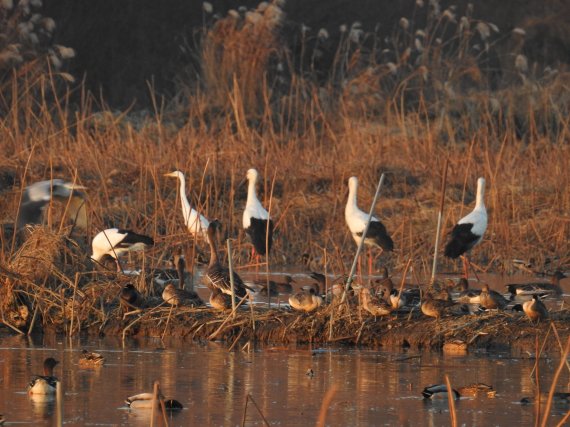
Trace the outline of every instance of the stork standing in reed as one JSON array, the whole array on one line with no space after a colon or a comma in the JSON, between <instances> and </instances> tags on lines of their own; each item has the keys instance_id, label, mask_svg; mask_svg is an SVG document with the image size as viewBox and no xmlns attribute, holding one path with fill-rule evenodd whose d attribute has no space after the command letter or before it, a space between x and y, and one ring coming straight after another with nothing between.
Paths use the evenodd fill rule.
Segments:
<instances>
[{"instance_id":1,"label":"stork standing in reed","mask_svg":"<svg viewBox=\"0 0 570 427\"><path fill-rule=\"evenodd\" d=\"M444 256L454 259L461 257L463 262L464 272L464 277L468 279L469 262L466 253L475 246L480 243L486 230L488 222L488 218L484 201L485 179L480 177L477 182L476 205L472 212L460 219L451 232L451 237L446 246L444 252Z\"/></svg>"},{"instance_id":2,"label":"stork standing in reed","mask_svg":"<svg viewBox=\"0 0 570 427\"><path fill-rule=\"evenodd\" d=\"M111 258L115 260L117 267L117 271L121 271L121 267L118 259L120 255L127 252L141 250L154 245L154 241L151 237L135 233L131 230L112 228L99 232L94 238L92 242L92 252L91 259L96 262L100 263L106 258Z\"/></svg>"},{"instance_id":3,"label":"stork standing in reed","mask_svg":"<svg viewBox=\"0 0 570 427\"><path fill-rule=\"evenodd\" d=\"M191 235L197 238L201 238L207 241L208 237L207 231L210 222L208 220L205 216L199 213L191 207L186 194L186 190L185 177L183 173L177 170L166 174L163 176L173 177L179 179L179 188L182 211L184 223Z\"/></svg>"},{"instance_id":4,"label":"stork standing in reed","mask_svg":"<svg viewBox=\"0 0 570 427\"><path fill-rule=\"evenodd\" d=\"M218 288L223 294L231 295L232 293L229 269L221 265L217 252L216 237L216 233L217 229L220 225L218 221L213 221L209 224L208 231L208 241L210 248L210 261L206 273L207 286L210 288ZM252 290L247 286L246 286L238 274L234 270L233 273L234 292L236 297L242 298L247 295L247 289Z\"/></svg>"},{"instance_id":5,"label":"stork standing in reed","mask_svg":"<svg viewBox=\"0 0 570 427\"><path fill-rule=\"evenodd\" d=\"M246 176L248 183L248 191L246 205L243 214L243 228L252 241L252 258L262 256L268 255L271 250L274 224L270 217L268 212L261 204L257 197L256 186L258 178L258 172L254 169L248 169Z\"/></svg>"},{"instance_id":6,"label":"stork standing in reed","mask_svg":"<svg viewBox=\"0 0 570 427\"><path fill-rule=\"evenodd\" d=\"M68 218L72 219L75 224L83 228L87 226L87 220L84 203L84 194L78 190L87 189L85 187L59 179L53 179L34 183L25 188L22 197L16 221L16 227L18 231L29 224L38 224L42 222L43 214L47 205L54 199L65 200L69 200L69 205L66 213Z\"/></svg>"},{"instance_id":7,"label":"stork standing in reed","mask_svg":"<svg viewBox=\"0 0 570 427\"><path fill-rule=\"evenodd\" d=\"M355 241L357 246L359 245L368 221L368 214L359 209L357 205L358 178L353 176L348 180L349 192L348 198L345 210L345 219L351 233ZM370 247L377 247L384 251L391 252L394 246L393 241L382 222L376 217L372 216L366 237L364 243ZM369 258L369 276L372 271L372 259L369 252L368 256Z\"/></svg>"}]
</instances>

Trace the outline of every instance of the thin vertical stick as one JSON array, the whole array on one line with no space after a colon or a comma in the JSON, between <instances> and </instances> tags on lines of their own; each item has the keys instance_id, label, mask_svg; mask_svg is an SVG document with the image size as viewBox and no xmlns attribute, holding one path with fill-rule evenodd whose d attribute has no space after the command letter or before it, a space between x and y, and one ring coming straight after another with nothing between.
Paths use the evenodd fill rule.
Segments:
<instances>
[{"instance_id":1,"label":"thin vertical stick","mask_svg":"<svg viewBox=\"0 0 570 427\"><path fill-rule=\"evenodd\" d=\"M567 341L565 349L561 357L560 363L555 374L550 387L548 399L547 401L541 426L546 427L548 420L548 418L552 404L553 397L558 380L561 373L564 367L566 359L570 350L570 336ZM539 398L540 401L540 395Z\"/></svg>"},{"instance_id":2,"label":"thin vertical stick","mask_svg":"<svg viewBox=\"0 0 570 427\"><path fill-rule=\"evenodd\" d=\"M451 424L452 427L457 427L457 418L455 408L455 395L454 395L448 375L445 375L446 384L447 388L448 396L449 408L450 412Z\"/></svg>"},{"instance_id":3,"label":"thin vertical stick","mask_svg":"<svg viewBox=\"0 0 570 427\"><path fill-rule=\"evenodd\" d=\"M441 227L443 211L445 199L445 194L447 177L448 165L450 159L446 158L444 167L441 191L440 207L439 208L436 233L435 245L433 259L431 279L432 285L435 281L435 277L437 268L437 257L439 245Z\"/></svg>"},{"instance_id":4,"label":"thin vertical stick","mask_svg":"<svg viewBox=\"0 0 570 427\"><path fill-rule=\"evenodd\" d=\"M159 391L159 383L160 382L156 381L154 382L153 395L151 411L150 427L153 427L155 423L154 424L155 418L155 414L157 406L158 395Z\"/></svg>"},{"instance_id":5,"label":"thin vertical stick","mask_svg":"<svg viewBox=\"0 0 570 427\"><path fill-rule=\"evenodd\" d=\"M325 426L327 410L332 400L338 389L338 385L332 385L327 391L323 399L320 410L319 415L316 426L319 427L323 427Z\"/></svg>"},{"instance_id":6,"label":"thin vertical stick","mask_svg":"<svg viewBox=\"0 0 570 427\"><path fill-rule=\"evenodd\" d=\"M384 181L385 174L383 172L379 181L377 187L371 206L368 217L368 221L361 237L361 240L358 246L356 254L353 261L349 276L348 277L343 295L341 299L341 304L345 301L347 293L353 280L353 278L356 268L359 257L363 247L366 236L368 232L369 227L376 203L382 186Z\"/></svg>"},{"instance_id":7,"label":"thin vertical stick","mask_svg":"<svg viewBox=\"0 0 570 427\"><path fill-rule=\"evenodd\" d=\"M242 420L241 426L244 427L245 427L246 418L247 412L248 403L249 399L249 394L247 394L246 397L244 405L243 415Z\"/></svg>"},{"instance_id":8,"label":"thin vertical stick","mask_svg":"<svg viewBox=\"0 0 570 427\"><path fill-rule=\"evenodd\" d=\"M266 226L266 237L265 241L266 253L266 282L268 301L268 308L271 309L271 287L269 281L269 272L270 268L269 267L270 263L269 258L269 231L271 223L272 204L274 187L275 183L276 175L276 171L274 171L271 187L269 200L268 211L268 220Z\"/></svg>"},{"instance_id":9,"label":"thin vertical stick","mask_svg":"<svg viewBox=\"0 0 570 427\"><path fill-rule=\"evenodd\" d=\"M535 353L536 355L535 360L535 364L534 368L536 376L536 380L535 401L536 405L535 414L535 427L538 427L540 419L541 412L540 391L539 365L539 359L540 355L539 352L538 337L538 333L535 337ZM545 341L546 344L546 338Z\"/></svg>"},{"instance_id":10,"label":"thin vertical stick","mask_svg":"<svg viewBox=\"0 0 570 427\"><path fill-rule=\"evenodd\" d=\"M56 384L56 394L57 416L57 424L55 424L59 427L63 427L63 393L61 381L57 381Z\"/></svg>"},{"instance_id":11,"label":"thin vertical stick","mask_svg":"<svg viewBox=\"0 0 570 427\"><path fill-rule=\"evenodd\" d=\"M231 250L231 244L230 239L227 239L227 249L228 255L229 273L230 277L231 293L232 310L233 316L231 317L235 317L235 294L234 285L233 268Z\"/></svg>"}]
</instances>

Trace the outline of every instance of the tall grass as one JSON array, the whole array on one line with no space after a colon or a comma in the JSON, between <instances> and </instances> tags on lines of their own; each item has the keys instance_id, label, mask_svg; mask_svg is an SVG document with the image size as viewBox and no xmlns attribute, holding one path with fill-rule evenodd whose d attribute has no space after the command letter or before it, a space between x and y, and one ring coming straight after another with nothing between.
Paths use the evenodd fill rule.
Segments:
<instances>
[{"instance_id":1,"label":"tall grass","mask_svg":"<svg viewBox=\"0 0 570 427\"><path fill-rule=\"evenodd\" d=\"M567 75L560 72L547 77L518 72L523 78L493 90L487 82L485 63L472 51L488 28L490 32L479 49L493 50L493 27L458 12L430 11L422 28L411 19L394 31L389 53L395 60L382 59L383 45L356 25L346 29L339 43L329 78L323 83L305 70L299 70L278 39L282 16L278 3L273 2L252 10L232 13L205 28L201 52L202 84L185 92L185 102L156 108L157 114L116 113L103 107L86 93L72 109L67 92L56 98L42 95L56 77L12 81L8 113L0 119L0 133L5 155L0 160L1 173L16 179L1 192L2 222L14 221L20 186L51 177L73 178L77 174L79 183L87 187L91 223L83 238L86 244L95 231L110 226L131 227L158 237L157 261L181 245L186 248L191 244L182 223L174 184L161 176L177 167L187 174L190 202L211 218L219 218L225 226L225 236L237 237L236 266L247 260L240 224L247 188L238 185L250 166L266 173L262 183L275 181L270 208L278 226L271 265L299 263L304 253L317 260L326 252L331 271L342 271L354 249L343 218L347 177L358 175L361 182L360 203L365 206L371 203L374 185L381 173L386 172L385 190L376 211L395 240L396 252L384 260L393 267L402 266L411 256L417 269L429 274L437 216L442 159L450 158L443 227L446 231L473 206L477 176L485 176L489 186L486 198L490 225L482 243L474 250L473 261L485 270L509 271L511 258L532 258L537 269L569 265L570 162ZM4 244L0 262L11 257ZM269 201L270 190L266 187L259 193ZM307 48L318 48L307 34ZM453 268L449 261L442 260L443 270ZM415 40L422 37L421 50Z\"/></svg>"}]
</instances>

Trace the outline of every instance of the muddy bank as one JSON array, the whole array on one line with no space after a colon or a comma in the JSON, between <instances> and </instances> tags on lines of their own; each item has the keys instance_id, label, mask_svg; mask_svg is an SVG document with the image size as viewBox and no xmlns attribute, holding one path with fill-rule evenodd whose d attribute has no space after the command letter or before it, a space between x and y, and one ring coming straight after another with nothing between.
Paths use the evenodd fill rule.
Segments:
<instances>
[{"instance_id":1,"label":"muddy bank","mask_svg":"<svg viewBox=\"0 0 570 427\"><path fill-rule=\"evenodd\" d=\"M300 314L283 309L254 309L253 313L248 309L240 310L234 318L229 319L227 314L222 314L206 308L195 308L177 309L162 308L151 313L143 313L120 320L110 320L103 326L92 326L88 332L116 335L161 337L166 336L200 340L222 340L233 346L238 342L242 345L248 341L263 343L285 344L294 343L340 343L354 345L440 350L446 343L458 340L471 349L535 351L535 336L541 341L548 334L545 350L558 351L559 345L554 332L550 331L550 322L543 322L538 325L531 324L524 316L504 312L445 318L438 321L424 316L417 312L403 313L386 318L375 318L364 312L360 313L357 307L334 308L329 306L313 314ZM570 309L552 313L552 321L563 343L569 335Z\"/></svg>"}]
</instances>

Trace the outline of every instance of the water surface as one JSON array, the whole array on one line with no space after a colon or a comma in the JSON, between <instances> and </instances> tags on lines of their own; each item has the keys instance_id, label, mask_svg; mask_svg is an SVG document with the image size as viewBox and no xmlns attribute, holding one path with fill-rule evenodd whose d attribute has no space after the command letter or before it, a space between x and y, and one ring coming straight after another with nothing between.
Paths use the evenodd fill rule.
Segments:
<instances>
[{"instance_id":1,"label":"water surface","mask_svg":"<svg viewBox=\"0 0 570 427\"><path fill-rule=\"evenodd\" d=\"M43 358L51 356L60 361L55 373L63 382L65 390L64 415L66 425L92 425L149 426L150 410L127 410L122 401L129 395L150 390L155 379L160 381L165 396L182 402L185 409L171 418L171 426L207 425L220 426L241 426L246 395L250 393L271 425L315 425L324 395L334 385L337 389L327 414L327 426L363 426L368 425L437 426L450 424L447 403L425 402L421 397L422 387L443 381L444 374L448 374L455 387L480 382L493 385L497 392L496 398L462 398L456 405L460 425L474 426L507 425L532 425L533 407L519 405L520 397L532 395L534 389L530 376L534 361L526 355L475 353L465 356L449 356L438 353L396 352L368 349L289 347L263 347L248 352L237 350L229 352L226 345L219 343L200 344L178 340L130 339L123 348L120 340L111 337L70 342L63 337L26 338L3 335L0 339L0 410L10 422L32 425L53 425L55 417L54 402L36 402L25 393L30 376L40 372ZM80 369L77 364L82 348L99 351L107 358L106 366L90 370ZM557 353L541 364L542 388L546 389L558 364ZM251 404L248 409L246 426L264 424ZM554 408L551 416L558 421L568 408ZM568 372L563 372L559 390L564 391L568 381Z\"/></svg>"}]
</instances>

